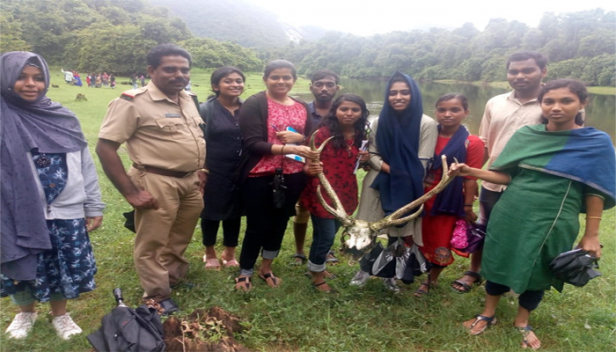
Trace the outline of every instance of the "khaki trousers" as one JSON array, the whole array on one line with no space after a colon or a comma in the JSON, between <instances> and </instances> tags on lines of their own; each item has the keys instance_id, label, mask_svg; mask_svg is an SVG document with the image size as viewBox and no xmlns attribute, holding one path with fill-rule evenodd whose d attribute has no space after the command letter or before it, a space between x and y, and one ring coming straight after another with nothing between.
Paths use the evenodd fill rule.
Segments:
<instances>
[{"instance_id":1,"label":"khaki trousers","mask_svg":"<svg viewBox=\"0 0 616 352\"><path fill-rule=\"evenodd\" d=\"M134 263L141 285L144 290L144 299L152 299L159 301L170 297L171 287L186 275L188 268L188 262L183 256L189 244L204 205L202 196L199 191L199 180L196 172L190 174L183 178L178 178L148 173L144 170L131 168L128 174L137 187L148 191L158 201L159 209L135 209L135 222L136 234L134 252Z\"/></svg>"}]
</instances>

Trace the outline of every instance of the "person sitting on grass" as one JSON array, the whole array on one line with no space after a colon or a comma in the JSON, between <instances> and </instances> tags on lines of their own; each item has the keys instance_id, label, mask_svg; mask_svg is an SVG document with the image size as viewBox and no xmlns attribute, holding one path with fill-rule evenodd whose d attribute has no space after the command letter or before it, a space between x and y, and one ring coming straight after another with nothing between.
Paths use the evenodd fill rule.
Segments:
<instances>
[{"instance_id":1,"label":"person sitting on grass","mask_svg":"<svg viewBox=\"0 0 616 352\"><path fill-rule=\"evenodd\" d=\"M364 100L359 96L352 94L344 94L335 100L328 115L322 121L315 137L315 146L321 145L329 136L335 136L324 148L320 156L320 162L315 160L308 161L304 169L308 175L315 176L323 172L335 191L348 215L352 215L358 204L358 191L357 180L354 170L359 157L359 163L367 162L369 156L367 151L360 151L361 144L366 137L367 118L369 114ZM314 287L323 292L330 292L331 288L324 280L332 275L326 271L326 257L334 242L335 236L341 224L337 219L324 209L317 197L317 188L320 183L318 178L312 177L300 197L300 203L301 207L310 211L312 220L313 238L309 253L308 270L312 277ZM328 196L323 194L326 201L333 206Z\"/></svg>"},{"instance_id":2,"label":"person sitting on grass","mask_svg":"<svg viewBox=\"0 0 616 352\"><path fill-rule=\"evenodd\" d=\"M35 307L35 302L50 302L53 327L61 338L66 340L82 331L66 310L67 300L78 298L81 293L92 291L95 287L94 276L97 270L88 233L98 228L102 222L105 205L102 201L96 170L78 119L73 112L46 97L50 79L47 63L40 55L28 52L9 52L0 56L1 88L1 194L2 234L0 284L0 297L10 296L12 301L21 308L6 331L10 338L23 339L29 334L38 316Z\"/></svg>"},{"instance_id":3,"label":"person sitting on grass","mask_svg":"<svg viewBox=\"0 0 616 352\"><path fill-rule=\"evenodd\" d=\"M582 82L574 80L554 80L543 86L538 96L544 124L525 126L516 131L489 170L476 169L464 164L453 165L450 170L450 176L469 176L508 186L493 209L487 230L480 273L487 279L485 305L481 314L462 324L473 335L480 334L488 327L496 323L495 312L501 295L510 290L520 294L518 311L513 325L523 336L522 348L540 349L541 343L529 324L530 313L540 304L545 291L553 287L561 292L564 284L550 273L549 265L556 256L571 249L579 231L579 213L587 213L584 234L577 246L595 257L600 258L599 226L603 209L614 207L616 195L614 180L616 169L615 150L608 135L591 127L584 127L580 112L588 102L588 94Z\"/></svg>"}]
</instances>

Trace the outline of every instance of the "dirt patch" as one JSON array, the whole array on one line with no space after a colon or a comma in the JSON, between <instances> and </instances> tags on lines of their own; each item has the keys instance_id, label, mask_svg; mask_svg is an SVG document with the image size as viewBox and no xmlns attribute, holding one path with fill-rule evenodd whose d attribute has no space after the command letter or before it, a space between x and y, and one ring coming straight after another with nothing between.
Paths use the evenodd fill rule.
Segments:
<instances>
[{"instance_id":1,"label":"dirt patch","mask_svg":"<svg viewBox=\"0 0 616 352\"><path fill-rule=\"evenodd\" d=\"M194 311L186 318L181 320L175 317L171 317L163 323L166 351L171 352L184 352L193 351L216 352L250 352L250 350L237 342L233 337L235 333L240 333L245 329L240 323L239 317L233 315L223 310L222 308L214 306L207 311L200 309Z\"/></svg>"}]
</instances>

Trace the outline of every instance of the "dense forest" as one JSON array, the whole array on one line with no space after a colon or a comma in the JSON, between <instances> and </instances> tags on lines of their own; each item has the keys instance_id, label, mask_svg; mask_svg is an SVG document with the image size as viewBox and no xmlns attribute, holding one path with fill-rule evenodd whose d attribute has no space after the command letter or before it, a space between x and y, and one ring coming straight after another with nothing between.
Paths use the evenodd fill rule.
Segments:
<instances>
[{"instance_id":1,"label":"dense forest","mask_svg":"<svg viewBox=\"0 0 616 352\"><path fill-rule=\"evenodd\" d=\"M232 42L220 42L213 39L193 37L183 20L172 15L166 7L154 6L143 0L3 0L0 3L0 39L1 51L27 50L40 53L49 63L80 71L106 71L124 74L142 71L146 66L145 57L147 52L157 44L170 42L177 43L191 52L194 66L206 68L233 64L245 70L260 70L263 62L256 56L256 52Z\"/></svg>"},{"instance_id":2,"label":"dense forest","mask_svg":"<svg viewBox=\"0 0 616 352\"><path fill-rule=\"evenodd\" d=\"M106 70L125 73L144 70L146 52L157 43L175 42L192 52L195 67L210 68L231 64L246 70L261 70L265 61L276 58L285 58L295 63L302 75L326 66L344 76L360 78L381 78L399 69L421 80L500 81L505 79L503 66L507 56L518 50L535 50L546 54L550 60L548 79L565 77L578 78L590 85L616 86L616 14L599 9L563 14L545 13L536 29L519 22L493 18L482 32L469 23L452 30L434 28L427 31L395 32L364 37L312 28L298 29L303 38L299 42L291 41L287 36L289 29L272 14L241 1L207 0L184 0L181 6L172 6L177 0L150 0L169 7L155 6L145 0L1 0L0 5L0 51L29 50L40 53L51 63L83 71Z\"/></svg>"}]
</instances>

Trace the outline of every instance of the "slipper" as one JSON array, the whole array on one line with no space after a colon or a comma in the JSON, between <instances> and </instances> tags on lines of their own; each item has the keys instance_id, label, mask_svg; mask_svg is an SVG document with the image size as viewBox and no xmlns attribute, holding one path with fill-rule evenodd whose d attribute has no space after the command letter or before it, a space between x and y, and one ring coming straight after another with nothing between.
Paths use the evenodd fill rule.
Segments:
<instances>
[{"instance_id":1,"label":"slipper","mask_svg":"<svg viewBox=\"0 0 616 352\"><path fill-rule=\"evenodd\" d=\"M252 284L250 281L250 277L237 277L239 278L235 278L235 287L234 285L235 290L240 291L249 292L252 288Z\"/></svg>"},{"instance_id":2,"label":"slipper","mask_svg":"<svg viewBox=\"0 0 616 352\"><path fill-rule=\"evenodd\" d=\"M415 291L414 295L417 297L422 297L428 294L430 290L430 284L426 281L420 284L419 288ZM426 289L428 290L421 289L424 287L428 288Z\"/></svg>"},{"instance_id":3,"label":"slipper","mask_svg":"<svg viewBox=\"0 0 616 352\"><path fill-rule=\"evenodd\" d=\"M227 268L232 267L239 267L239 263L234 259L228 261L223 259L222 262L223 266Z\"/></svg>"},{"instance_id":4,"label":"slipper","mask_svg":"<svg viewBox=\"0 0 616 352\"><path fill-rule=\"evenodd\" d=\"M270 288L275 288L279 287L282 281L282 279L275 277L271 272L264 275L260 273L259 277L264 281L265 281Z\"/></svg>"},{"instance_id":5,"label":"slipper","mask_svg":"<svg viewBox=\"0 0 616 352\"><path fill-rule=\"evenodd\" d=\"M471 271L465 271L462 275L469 276L475 278L475 281L470 285L462 281L460 280L462 279L455 280L451 283L451 287L455 292L460 293L467 293L471 291L472 287L472 285L479 285L482 283L482 279L481 275L475 272ZM462 286L462 289L458 289L454 286L457 285Z\"/></svg>"},{"instance_id":6,"label":"slipper","mask_svg":"<svg viewBox=\"0 0 616 352\"><path fill-rule=\"evenodd\" d=\"M338 258L334 255L334 252L330 250L327 255L326 258L326 263L329 263L333 265L333 264L337 264L339 262Z\"/></svg>"},{"instance_id":7,"label":"slipper","mask_svg":"<svg viewBox=\"0 0 616 352\"><path fill-rule=\"evenodd\" d=\"M529 347L534 350L540 348L540 345L535 348L530 345L527 338L530 333L533 332L533 328L529 325L522 327L518 327L514 326L515 329L523 335L523 339L522 346L523 348L527 348ZM539 341L538 338L537 341Z\"/></svg>"},{"instance_id":8,"label":"slipper","mask_svg":"<svg viewBox=\"0 0 616 352\"><path fill-rule=\"evenodd\" d=\"M305 264L307 262L307 258L304 254L298 253L296 253L291 256L292 260L293 259L290 265L297 266ZM301 260L296 260L299 259Z\"/></svg>"},{"instance_id":9,"label":"slipper","mask_svg":"<svg viewBox=\"0 0 616 352\"><path fill-rule=\"evenodd\" d=\"M207 259L205 255L203 258L205 263L205 269L208 270L220 270L221 267L220 264L219 260L217 258L213 258Z\"/></svg>"},{"instance_id":10,"label":"slipper","mask_svg":"<svg viewBox=\"0 0 616 352\"><path fill-rule=\"evenodd\" d=\"M478 314L475 319L467 328L469 329L469 333L472 335L478 335L484 332L487 328L496 324L497 323L497 319L493 315L492 317L488 317ZM478 330L473 331L473 329L480 321L484 321L487 323L484 325Z\"/></svg>"}]
</instances>

